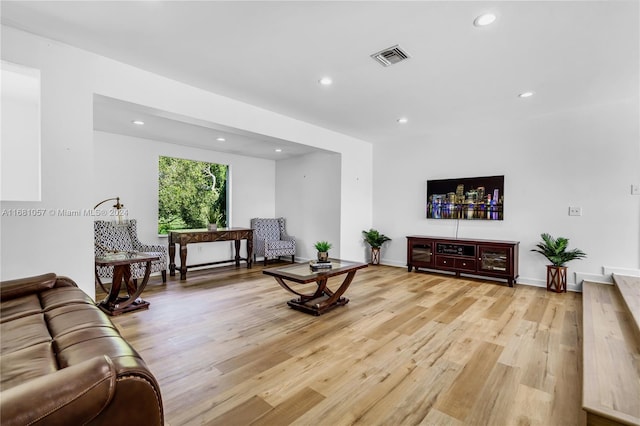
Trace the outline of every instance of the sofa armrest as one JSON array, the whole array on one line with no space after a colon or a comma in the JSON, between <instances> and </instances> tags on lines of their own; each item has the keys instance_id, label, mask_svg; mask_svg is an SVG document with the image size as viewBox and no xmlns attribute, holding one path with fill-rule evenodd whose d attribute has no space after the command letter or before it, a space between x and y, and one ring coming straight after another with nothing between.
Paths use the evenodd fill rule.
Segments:
<instances>
[{"instance_id":1,"label":"sofa armrest","mask_svg":"<svg viewBox=\"0 0 640 426\"><path fill-rule=\"evenodd\" d=\"M52 288L55 286L57 277L55 273L48 273L42 275L4 281L0 281L0 298L3 300L8 300L27 295L41 292Z\"/></svg>"},{"instance_id":2,"label":"sofa armrest","mask_svg":"<svg viewBox=\"0 0 640 426\"><path fill-rule=\"evenodd\" d=\"M3 426L22 425L40 422L44 424L86 424L100 414L109 403L114 395L116 383L116 373L114 364L108 356L98 356L73 366L59 370L57 372L30 380L12 388L2 391L0 403L0 414Z\"/></svg>"},{"instance_id":3,"label":"sofa armrest","mask_svg":"<svg viewBox=\"0 0 640 426\"><path fill-rule=\"evenodd\" d=\"M54 287L56 288L63 287L78 287L76 282L70 278L68 277L62 276L58 276L55 283Z\"/></svg>"}]
</instances>

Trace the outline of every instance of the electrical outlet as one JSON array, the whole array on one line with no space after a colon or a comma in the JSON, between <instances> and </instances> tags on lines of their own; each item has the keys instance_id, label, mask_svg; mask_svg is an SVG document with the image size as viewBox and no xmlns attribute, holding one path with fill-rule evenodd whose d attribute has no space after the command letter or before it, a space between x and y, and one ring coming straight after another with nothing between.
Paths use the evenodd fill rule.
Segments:
<instances>
[{"instance_id":1,"label":"electrical outlet","mask_svg":"<svg viewBox=\"0 0 640 426\"><path fill-rule=\"evenodd\" d=\"M574 207L570 206L569 209L569 216L582 216L582 212L581 207Z\"/></svg>"},{"instance_id":2,"label":"electrical outlet","mask_svg":"<svg viewBox=\"0 0 640 426\"><path fill-rule=\"evenodd\" d=\"M631 187L631 195L640 195L640 184L632 184Z\"/></svg>"}]
</instances>

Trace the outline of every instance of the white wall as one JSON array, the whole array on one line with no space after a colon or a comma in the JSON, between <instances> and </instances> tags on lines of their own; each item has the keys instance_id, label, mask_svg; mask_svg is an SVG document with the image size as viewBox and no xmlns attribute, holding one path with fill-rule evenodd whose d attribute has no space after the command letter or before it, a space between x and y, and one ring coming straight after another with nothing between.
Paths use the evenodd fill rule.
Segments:
<instances>
[{"instance_id":1,"label":"white wall","mask_svg":"<svg viewBox=\"0 0 640 426\"><path fill-rule=\"evenodd\" d=\"M640 182L640 143L638 94L616 104L598 105L515 121L493 122L485 125L466 123L454 129L439 130L423 140L406 141L401 151L391 145L374 147L374 170L393 170L392 173L376 173L374 180L374 226L394 239L383 248L381 262L401 266L406 265L406 235L415 234L455 237L456 221L425 219L426 179L505 175L505 220L496 222L460 221L458 235L462 238L488 238L520 241L519 282L544 286L547 260L540 255L530 251L539 240L540 232L570 238L570 248L580 248L588 254L587 259L569 263L569 283L573 280L573 271L598 275L604 266L637 269L640 265L640 196L631 195L630 184ZM583 214L579 217L568 216L568 206L581 206Z\"/></svg>"},{"instance_id":2,"label":"white wall","mask_svg":"<svg viewBox=\"0 0 640 426\"><path fill-rule=\"evenodd\" d=\"M89 295L94 296L92 219L87 216L70 216L65 214L93 207L93 184L94 180L92 148L92 64L81 51L62 47L52 43L2 26L1 51L3 60L41 70L41 149L42 181L40 202L2 202L2 209L34 209L28 211L44 212L44 216L2 216L1 221L1 236L2 256L0 264L0 278L7 279L52 272L73 277Z\"/></svg>"},{"instance_id":3,"label":"white wall","mask_svg":"<svg viewBox=\"0 0 640 426\"><path fill-rule=\"evenodd\" d=\"M322 240L328 241L333 244L329 256L341 258L341 227L340 223L341 215L341 159L339 154L331 153L314 153L277 162L276 175L276 216L287 218L287 232L296 238L296 257L302 260L308 260L316 258L315 242Z\"/></svg>"},{"instance_id":4,"label":"white wall","mask_svg":"<svg viewBox=\"0 0 640 426\"><path fill-rule=\"evenodd\" d=\"M96 203L103 199L119 196L131 219L138 219L138 238L145 243L167 245L167 237L157 235L158 211L158 156L165 156L218 163L230 166L230 212L231 226L249 227L250 218L258 216L273 217L275 210L275 161L247 157L103 132L94 131L94 170L96 174L95 193ZM194 264L231 259L235 252L233 242L223 243L200 244L188 247L188 264ZM244 256L246 248L243 241L240 254ZM176 264L179 265L179 252L176 256ZM114 203L105 203L104 208ZM255 177L260 176L259 182Z\"/></svg>"},{"instance_id":5,"label":"white wall","mask_svg":"<svg viewBox=\"0 0 640 426\"><path fill-rule=\"evenodd\" d=\"M17 65L3 61L0 65L2 80L0 87L1 93L1 116L0 157L1 161L0 196L1 200L24 201L41 201L40 143L40 74L38 70Z\"/></svg>"},{"instance_id":6,"label":"white wall","mask_svg":"<svg viewBox=\"0 0 640 426\"><path fill-rule=\"evenodd\" d=\"M341 256L356 259L361 256L358 243L351 242L352 234L361 227L352 218L371 221L372 195L372 164L370 160L373 149L369 143L221 96L78 49L2 25L1 49L2 59L41 70L42 83L42 201L34 203L2 203L2 208L38 207L46 210L60 208L71 210L89 209L95 205L95 186L92 102L94 93L259 134L300 143L337 152L342 155L341 174ZM48 216L44 217L3 217L1 228L2 240L1 279L8 279L50 271L72 276L89 295L94 296L93 269L93 217Z\"/></svg>"}]
</instances>

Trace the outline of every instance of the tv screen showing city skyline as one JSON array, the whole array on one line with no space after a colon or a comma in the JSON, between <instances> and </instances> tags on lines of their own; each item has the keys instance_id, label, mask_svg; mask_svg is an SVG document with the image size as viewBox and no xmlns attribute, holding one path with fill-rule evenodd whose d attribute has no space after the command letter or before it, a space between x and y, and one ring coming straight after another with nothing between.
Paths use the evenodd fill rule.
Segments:
<instances>
[{"instance_id":1,"label":"tv screen showing city skyline","mask_svg":"<svg viewBox=\"0 0 640 426\"><path fill-rule=\"evenodd\" d=\"M492 176L448 179L428 180L427 186L426 218L431 219L457 219L480 220L504 220L504 175L499 176Z\"/></svg>"}]
</instances>

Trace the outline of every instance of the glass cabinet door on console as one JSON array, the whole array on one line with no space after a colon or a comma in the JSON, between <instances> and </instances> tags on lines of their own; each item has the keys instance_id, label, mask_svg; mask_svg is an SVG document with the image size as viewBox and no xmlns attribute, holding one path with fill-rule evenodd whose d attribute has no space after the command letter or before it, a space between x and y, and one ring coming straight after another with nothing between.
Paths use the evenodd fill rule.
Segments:
<instances>
[{"instance_id":1,"label":"glass cabinet door on console","mask_svg":"<svg viewBox=\"0 0 640 426\"><path fill-rule=\"evenodd\" d=\"M434 265L434 250L432 241L416 239L417 240L409 240L407 257L408 259L408 263L409 273L413 267L423 267L428 268Z\"/></svg>"},{"instance_id":2,"label":"glass cabinet door on console","mask_svg":"<svg viewBox=\"0 0 640 426\"><path fill-rule=\"evenodd\" d=\"M431 244L417 244L413 246L413 258L416 263L425 264L432 264L433 260L433 249Z\"/></svg>"},{"instance_id":3,"label":"glass cabinet door on console","mask_svg":"<svg viewBox=\"0 0 640 426\"><path fill-rule=\"evenodd\" d=\"M506 275L510 275L510 260L512 257L510 247L501 247L478 245L479 253L478 259L479 261L479 270L500 274L502 273Z\"/></svg>"}]
</instances>

